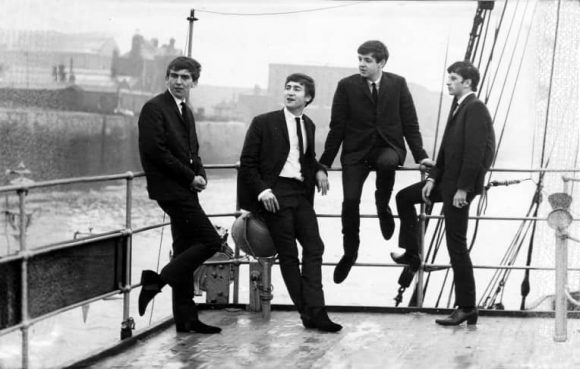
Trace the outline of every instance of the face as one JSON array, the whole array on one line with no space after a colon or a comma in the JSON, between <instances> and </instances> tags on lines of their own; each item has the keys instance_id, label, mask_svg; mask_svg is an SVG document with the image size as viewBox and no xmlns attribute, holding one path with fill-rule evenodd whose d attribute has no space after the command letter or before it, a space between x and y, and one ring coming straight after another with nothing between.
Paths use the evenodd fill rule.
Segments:
<instances>
[{"instance_id":1,"label":"face","mask_svg":"<svg viewBox=\"0 0 580 369\"><path fill-rule=\"evenodd\" d=\"M466 80L458 74L453 72L448 75L446 84L448 88L449 94L458 98L462 96L467 92L471 91L471 80L469 79Z\"/></svg>"},{"instance_id":2,"label":"face","mask_svg":"<svg viewBox=\"0 0 580 369\"><path fill-rule=\"evenodd\" d=\"M358 54L359 66L359 71L362 77L366 78L372 81L376 81L381 73L383 68L385 64L385 61L377 62L370 52L369 54Z\"/></svg>"},{"instance_id":3,"label":"face","mask_svg":"<svg viewBox=\"0 0 580 369\"><path fill-rule=\"evenodd\" d=\"M311 97L306 95L306 91L304 86L297 82L289 81L285 86L284 90L283 95L284 104L288 110L292 112L297 114L301 114L307 102L311 101Z\"/></svg>"},{"instance_id":4,"label":"face","mask_svg":"<svg viewBox=\"0 0 580 369\"><path fill-rule=\"evenodd\" d=\"M189 96L189 92L191 88L195 87L196 83L193 82L191 74L187 69L176 71L171 69L168 76L166 78L166 83L171 92L176 98L181 99L185 99Z\"/></svg>"}]
</instances>

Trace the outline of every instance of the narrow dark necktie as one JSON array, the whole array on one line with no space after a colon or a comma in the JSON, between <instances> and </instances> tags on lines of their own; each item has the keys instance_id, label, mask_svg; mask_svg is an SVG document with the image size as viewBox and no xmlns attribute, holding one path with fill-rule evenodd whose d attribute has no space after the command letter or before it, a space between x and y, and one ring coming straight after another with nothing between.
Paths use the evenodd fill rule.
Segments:
<instances>
[{"instance_id":1,"label":"narrow dark necktie","mask_svg":"<svg viewBox=\"0 0 580 369\"><path fill-rule=\"evenodd\" d=\"M454 116L456 113L456 111L458 107L458 100L456 99L454 99L452 104L451 111L452 116Z\"/></svg>"},{"instance_id":2,"label":"narrow dark necktie","mask_svg":"<svg viewBox=\"0 0 580 369\"><path fill-rule=\"evenodd\" d=\"M304 158L304 144L302 132L301 127L301 120L299 117L295 117L296 125L296 130L298 138L299 150L299 160L301 164Z\"/></svg>"},{"instance_id":3,"label":"narrow dark necktie","mask_svg":"<svg viewBox=\"0 0 580 369\"><path fill-rule=\"evenodd\" d=\"M188 118L187 110L187 106L185 102L181 102L181 112L184 123L187 130L187 135L188 139L187 139L189 150L189 151L190 156L189 161L191 165L193 163L192 154L191 132L191 123Z\"/></svg>"},{"instance_id":4,"label":"narrow dark necktie","mask_svg":"<svg viewBox=\"0 0 580 369\"><path fill-rule=\"evenodd\" d=\"M454 98L452 104L452 105L449 112L448 121L451 121L455 114L456 110L458 106L458 103L456 98Z\"/></svg>"},{"instance_id":5,"label":"narrow dark necktie","mask_svg":"<svg viewBox=\"0 0 580 369\"><path fill-rule=\"evenodd\" d=\"M377 104L378 98L378 92L376 87L376 83L373 82L371 85L372 87L372 98L375 105Z\"/></svg>"},{"instance_id":6,"label":"narrow dark necktie","mask_svg":"<svg viewBox=\"0 0 580 369\"><path fill-rule=\"evenodd\" d=\"M182 118L185 123L189 123L188 120L187 109L186 104L185 102L181 102L181 112ZM189 126L189 124L186 125Z\"/></svg>"}]
</instances>

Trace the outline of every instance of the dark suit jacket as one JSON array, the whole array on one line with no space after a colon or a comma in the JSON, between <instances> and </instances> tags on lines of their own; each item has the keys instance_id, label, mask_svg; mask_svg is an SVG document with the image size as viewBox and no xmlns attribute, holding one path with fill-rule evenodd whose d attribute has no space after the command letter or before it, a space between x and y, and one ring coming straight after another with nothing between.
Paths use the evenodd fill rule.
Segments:
<instances>
[{"instance_id":1,"label":"dark suit jacket","mask_svg":"<svg viewBox=\"0 0 580 369\"><path fill-rule=\"evenodd\" d=\"M339 81L333 100L329 133L326 140L324 152L320 159L321 163L327 166L331 166L342 143L341 165L350 165L359 163L373 147L373 137L379 137L398 152L400 166L404 163L406 155L405 138L416 162L428 157L424 150L416 113L413 101L404 78L391 73L383 72L380 83L377 106L375 106L366 80L358 74L347 77Z\"/></svg>"},{"instance_id":2,"label":"dark suit jacket","mask_svg":"<svg viewBox=\"0 0 580 369\"><path fill-rule=\"evenodd\" d=\"M492 121L488 109L475 95L471 94L465 98L459 106L455 115L450 114L437 158L435 167L430 171L429 177L434 179L441 191L444 201L449 201L458 189L464 190L473 196L482 192L485 174L492 164L495 151L495 135Z\"/></svg>"},{"instance_id":3,"label":"dark suit jacket","mask_svg":"<svg viewBox=\"0 0 580 369\"><path fill-rule=\"evenodd\" d=\"M138 123L139 129L139 146L141 162L146 175L148 192L151 199L167 201L189 199L196 197L196 193L190 186L195 176L200 175L206 178L205 172L198 151L199 147L196 133L194 117L191 110L187 108L188 119L190 123L188 128L182 117L180 111L169 90L150 99L143 107L140 114Z\"/></svg>"},{"instance_id":4,"label":"dark suit jacket","mask_svg":"<svg viewBox=\"0 0 580 369\"><path fill-rule=\"evenodd\" d=\"M238 178L238 197L240 208L252 211L257 211L264 208L256 199L260 193L268 188L272 189L277 181L287 159L290 147L288 131L284 114L284 110L278 110L254 117L246 134L240 160L240 166ZM315 177L317 172L325 169L315 160L315 125L309 117L302 115L306 132L307 149L302 170L305 186L308 190L308 198L313 202L316 181Z\"/></svg>"}]
</instances>

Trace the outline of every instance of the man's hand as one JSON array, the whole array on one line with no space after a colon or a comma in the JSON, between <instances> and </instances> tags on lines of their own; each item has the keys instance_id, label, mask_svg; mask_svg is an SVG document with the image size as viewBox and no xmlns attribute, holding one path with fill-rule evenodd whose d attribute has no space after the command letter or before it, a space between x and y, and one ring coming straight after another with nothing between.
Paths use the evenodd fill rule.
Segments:
<instances>
[{"instance_id":1,"label":"man's hand","mask_svg":"<svg viewBox=\"0 0 580 369\"><path fill-rule=\"evenodd\" d=\"M200 192L205 189L207 184L205 179L201 176L195 176L192 182L191 187L195 190L199 192Z\"/></svg>"},{"instance_id":2,"label":"man's hand","mask_svg":"<svg viewBox=\"0 0 580 369\"><path fill-rule=\"evenodd\" d=\"M261 199L260 200L266 209L268 211L274 213L279 210L279 204L276 197L271 190L268 190L261 195Z\"/></svg>"},{"instance_id":3,"label":"man's hand","mask_svg":"<svg viewBox=\"0 0 580 369\"><path fill-rule=\"evenodd\" d=\"M461 208L467 205L468 205L467 199L467 192L463 190L459 189L458 189L455 194L453 198L453 206L458 207L456 208Z\"/></svg>"},{"instance_id":4,"label":"man's hand","mask_svg":"<svg viewBox=\"0 0 580 369\"><path fill-rule=\"evenodd\" d=\"M435 162L427 157L420 162L420 167L419 167L422 172L425 172L435 166Z\"/></svg>"},{"instance_id":5,"label":"man's hand","mask_svg":"<svg viewBox=\"0 0 580 369\"><path fill-rule=\"evenodd\" d=\"M327 174L322 170L319 170L316 174L316 185L318 190L323 196L326 195L330 188Z\"/></svg>"},{"instance_id":6,"label":"man's hand","mask_svg":"<svg viewBox=\"0 0 580 369\"><path fill-rule=\"evenodd\" d=\"M429 198L430 195L434 186L434 182L430 180L426 182L422 190L422 198L424 202L428 205L431 205L431 201Z\"/></svg>"}]
</instances>

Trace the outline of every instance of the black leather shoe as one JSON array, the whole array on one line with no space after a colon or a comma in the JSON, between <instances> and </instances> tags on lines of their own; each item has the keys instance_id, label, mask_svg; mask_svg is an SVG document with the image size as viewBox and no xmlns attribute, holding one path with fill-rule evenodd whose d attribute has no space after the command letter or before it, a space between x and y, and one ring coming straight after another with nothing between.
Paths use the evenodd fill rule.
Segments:
<instances>
[{"instance_id":1,"label":"black leather shoe","mask_svg":"<svg viewBox=\"0 0 580 369\"><path fill-rule=\"evenodd\" d=\"M222 329L218 327L208 325L198 320L196 321L192 321L186 322L176 323L176 331L180 333L184 333L195 332L205 334L213 334L220 333Z\"/></svg>"},{"instance_id":2,"label":"black leather shoe","mask_svg":"<svg viewBox=\"0 0 580 369\"><path fill-rule=\"evenodd\" d=\"M325 332L337 332L342 329L342 325L332 322L329 318L325 308L313 308L311 311L311 322L317 330Z\"/></svg>"},{"instance_id":3,"label":"black leather shoe","mask_svg":"<svg viewBox=\"0 0 580 369\"><path fill-rule=\"evenodd\" d=\"M333 278L335 283L338 284L342 283L347 277L350 271L356 260L357 256L348 256L344 255L341 259L337 264L334 271Z\"/></svg>"},{"instance_id":4,"label":"black leather shoe","mask_svg":"<svg viewBox=\"0 0 580 369\"><path fill-rule=\"evenodd\" d=\"M420 258L416 255L411 255L405 252L406 253L399 254L392 252L391 251L390 255L393 261L398 264L407 265L414 271L418 271L420 264Z\"/></svg>"},{"instance_id":5,"label":"black leather shoe","mask_svg":"<svg viewBox=\"0 0 580 369\"><path fill-rule=\"evenodd\" d=\"M302 315L302 313L300 317L304 328L308 329L312 329L316 328L316 326L312 321L312 319L308 316Z\"/></svg>"},{"instance_id":6,"label":"black leather shoe","mask_svg":"<svg viewBox=\"0 0 580 369\"><path fill-rule=\"evenodd\" d=\"M456 308L447 318L443 319L437 319L436 322L437 324L445 326L455 326L460 324L466 320L468 325L476 325L478 318L478 312L476 308L465 310L461 308Z\"/></svg>"},{"instance_id":7,"label":"black leather shoe","mask_svg":"<svg viewBox=\"0 0 580 369\"><path fill-rule=\"evenodd\" d=\"M160 292L165 283L161 279L159 275L155 272L150 270L143 270L141 278L141 283L142 287L138 299L138 311L140 316L144 315L146 308L149 302L153 299L156 294Z\"/></svg>"},{"instance_id":8,"label":"black leather shoe","mask_svg":"<svg viewBox=\"0 0 580 369\"><path fill-rule=\"evenodd\" d=\"M393 235L395 227L395 222L390 208L388 208L388 211L379 213L378 215L380 226L381 232L385 240L390 240Z\"/></svg>"},{"instance_id":9,"label":"black leather shoe","mask_svg":"<svg viewBox=\"0 0 580 369\"><path fill-rule=\"evenodd\" d=\"M199 320L197 309L194 302L192 301L189 303L181 303L176 305L174 301L174 317L176 329L177 332L182 333L195 332L205 334L211 334L220 333L222 329L218 327L207 325Z\"/></svg>"}]
</instances>

